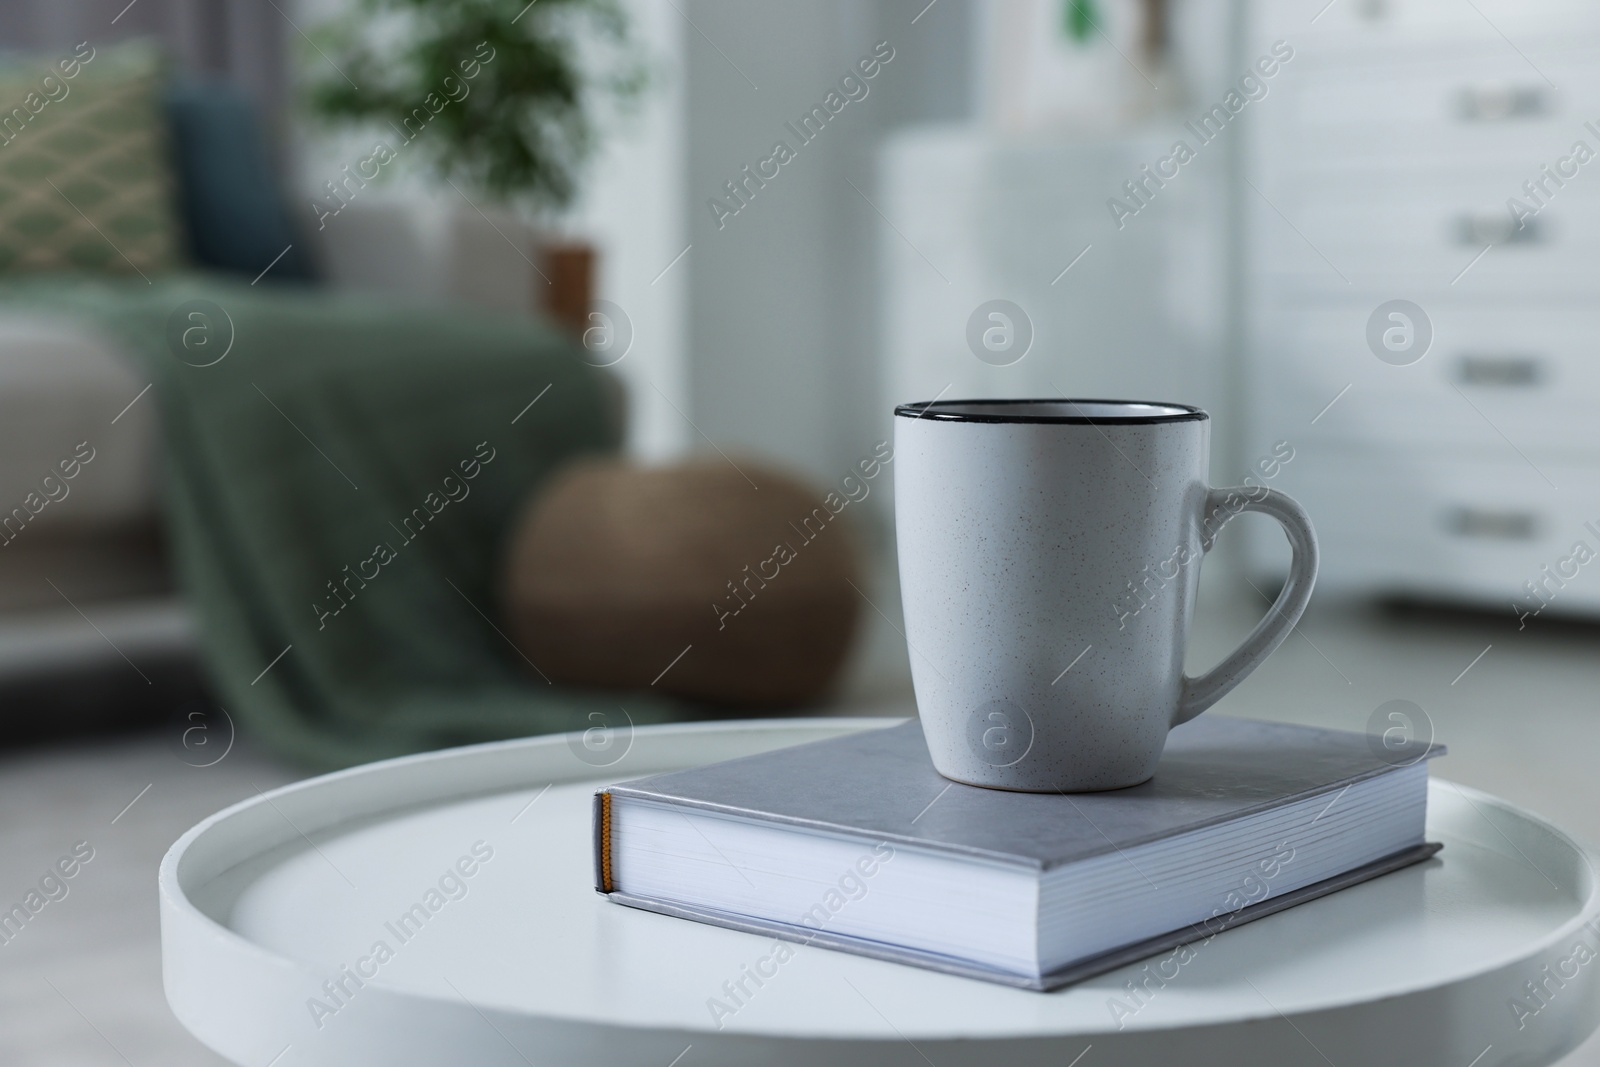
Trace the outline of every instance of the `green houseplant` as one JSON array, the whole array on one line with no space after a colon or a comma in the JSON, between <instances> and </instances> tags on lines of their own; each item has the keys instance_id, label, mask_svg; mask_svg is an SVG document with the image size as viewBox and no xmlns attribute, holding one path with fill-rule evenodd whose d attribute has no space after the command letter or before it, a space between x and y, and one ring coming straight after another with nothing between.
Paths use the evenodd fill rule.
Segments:
<instances>
[{"instance_id":1,"label":"green houseplant","mask_svg":"<svg viewBox=\"0 0 1600 1067\"><path fill-rule=\"evenodd\" d=\"M319 28L309 101L313 113L333 124L369 127L379 132L373 154L355 165L363 181L371 179L397 157L417 157L443 179L461 179L495 201L556 210L572 201L582 168L597 142L596 105L630 99L643 87L644 69L630 39L627 19L614 0L355 0L351 11Z\"/></svg>"}]
</instances>

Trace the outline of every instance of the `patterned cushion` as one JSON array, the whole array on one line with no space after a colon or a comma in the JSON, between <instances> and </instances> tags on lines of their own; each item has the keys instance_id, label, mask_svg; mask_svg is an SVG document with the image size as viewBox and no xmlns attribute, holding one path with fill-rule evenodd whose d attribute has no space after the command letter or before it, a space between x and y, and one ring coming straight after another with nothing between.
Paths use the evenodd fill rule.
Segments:
<instances>
[{"instance_id":1,"label":"patterned cushion","mask_svg":"<svg viewBox=\"0 0 1600 1067\"><path fill-rule=\"evenodd\" d=\"M0 65L0 274L73 269L150 275L178 266L179 235L160 96L164 80L159 52L146 42L131 42L114 47L81 46L54 58Z\"/></svg>"}]
</instances>

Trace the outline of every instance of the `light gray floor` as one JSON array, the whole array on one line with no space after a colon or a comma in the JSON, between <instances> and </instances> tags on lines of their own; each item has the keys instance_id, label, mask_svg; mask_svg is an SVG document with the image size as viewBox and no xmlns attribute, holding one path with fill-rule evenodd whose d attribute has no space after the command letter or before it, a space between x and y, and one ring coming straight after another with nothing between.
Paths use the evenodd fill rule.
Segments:
<instances>
[{"instance_id":1,"label":"light gray floor","mask_svg":"<svg viewBox=\"0 0 1600 1067\"><path fill-rule=\"evenodd\" d=\"M72 881L67 898L48 905L11 944L0 945L0 1065L22 1067L213 1067L223 1062L188 1038L166 1010L161 987L155 888L155 867L169 843L200 817L295 775L241 745L214 768L185 766L161 737L0 755L0 901L18 897L77 841L89 841L96 856ZM1316 603L1296 637L1221 707L1229 713L1364 730L1377 707L1392 699L1412 700L1427 713L1452 754L1434 765L1435 773L1488 790L1543 814L1583 839L1600 842L1600 791L1593 768L1600 741L1600 630L1542 626L1519 633L1512 618L1393 617L1368 606ZM891 591L874 597L889 618L868 610L866 638L835 714L906 714L910 708L904 649ZM1191 664L1208 664L1233 646L1253 623L1258 606L1204 595L1195 628ZM1593 1040L1565 1061L1566 1067L1600 1067L1600 1040Z\"/></svg>"},{"instance_id":2,"label":"light gray floor","mask_svg":"<svg viewBox=\"0 0 1600 1067\"><path fill-rule=\"evenodd\" d=\"M7 907L37 884L48 868L82 841L94 849L93 858L68 881L68 895L45 906L10 942L0 946L0 1063L8 1067L216 1067L224 1062L186 1035L167 1008L162 990L155 878L160 857L183 831L213 811L298 775L239 747L214 767L199 769L182 763L161 737L6 754L0 764L0 899Z\"/></svg>"}]
</instances>

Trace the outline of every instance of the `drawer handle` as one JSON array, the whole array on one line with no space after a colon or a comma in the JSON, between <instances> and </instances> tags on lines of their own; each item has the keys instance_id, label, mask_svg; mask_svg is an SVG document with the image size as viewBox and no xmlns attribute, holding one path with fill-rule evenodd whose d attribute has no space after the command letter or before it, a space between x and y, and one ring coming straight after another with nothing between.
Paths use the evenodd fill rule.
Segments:
<instances>
[{"instance_id":1,"label":"drawer handle","mask_svg":"<svg viewBox=\"0 0 1600 1067\"><path fill-rule=\"evenodd\" d=\"M1532 512L1488 509L1465 506L1450 510L1445 517L1445 528L1453 535L1465 538L1505 541L1529 541L1537 538L1540 524L1537 515Z\"/></svg>"},{"instance_id":2,"label":"drawer handle","mask_svg":"<svg viewBox=\"0 0 1600 1067\"><path fill-rule=\"evenodd\" d=\"M1526 218L1519 221L1506 211L1465 212L1457 218L1456 226L1459 243L1475 247L1489 245L1529 244L1539 242L1543 236L1538 218Z\"/></svg>"},{"instance_id":3,"label":"drawer handle","mask_svg":"<svg viewBox=\"0 0 1600 1067\"><path fill-rule=\"evenodd\" d=\"M1503 121L1528 118L1547 114L1551 109L1549 96L1545 89L1538 86L1499 84L1488 83L1466 87L1458 94L1458 107L1461 117L1468 121Z\"/></svg>"},{"instance_id":4,"label":"drawer handle","mask_svg":"<svg viewBox=\"0 0 1600 1067\"><path fill-rule=\"evenodd\" d=\"M1540 360L1535 357L1507 355L1503 356L1468 354L1461 356L1457 364L1457 379L1462 385L1504 387L1530 387L1540 385L1544 377Z\"/></svg>"}]
</instances>

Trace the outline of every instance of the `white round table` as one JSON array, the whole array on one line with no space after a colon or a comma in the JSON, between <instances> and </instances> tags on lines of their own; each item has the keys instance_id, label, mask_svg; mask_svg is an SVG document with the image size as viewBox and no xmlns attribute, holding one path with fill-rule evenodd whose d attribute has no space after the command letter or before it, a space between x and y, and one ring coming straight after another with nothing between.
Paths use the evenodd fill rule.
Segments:
<instances>
[{"instance_id":1,"label":"white round table","mask_svg":"<svg viewBox=\"0 0 1600 1067\"><path fill-rule=\"evenodd\" d=\"M890 720L823 719L638 728L598 757L571 736L536 738L419 755L311 779L238 804L191 829L169 851L159 870L165 989L176 1016L208 1047L246 1067L465 1065L476 1067L692 1067L762 1064L1106 1067L1125 1064L1483 1067L1553 1063L1600 1023L1600 897L1596 856L1541 820L1497 799L1435 779L1430 792L1429 837L1446 845L1439 858L1221 934L1162 986L1144 982L1140 964L1046 995L803 946L733 1012L716 1019L709 1003L773 948L770 939L617 906L592 890L591 797L598 785L889 724Z\"/></svg>"}]
</instances>

